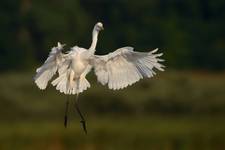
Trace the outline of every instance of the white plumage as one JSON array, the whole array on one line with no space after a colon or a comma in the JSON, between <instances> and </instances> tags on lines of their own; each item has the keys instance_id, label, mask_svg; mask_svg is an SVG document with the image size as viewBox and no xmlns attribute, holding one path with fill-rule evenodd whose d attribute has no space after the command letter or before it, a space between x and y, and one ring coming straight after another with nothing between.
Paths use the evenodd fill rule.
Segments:
<instances>
[{"instance_id":1,"label":"white plumage","mask_svg":"<svg viewBox=\"0 0 225 150\"><path fill-rule=\"evenodd\" d=\"M59 42L57 47L53 47L49 55L49 56L45 62L41 67L36 70L36 74L34 78L35 82L40 89L45 89L47 86L48 82L53 76L56 72L58 69L60 72L59 67L64 61L65 63L65 58L63 58L67 55L63 55L61 51L63 50L63 46L65 45L61 45Z\"/></svg>"},{"instance_id":2,"label":"white plumage","mask_svg":"<svg viewBox=\"0 0 225 150\"><path fill-rule=\"evenodd\" d=\"M90 85L86 78L86 74L89 73L92 68L94 68L95 73L99 82L104 85L108 85L109 89L118 90L126 87L136 82L145 77L149 78L156 74L153 69L155 68L161 71L163 71L164 66L159 62L164 61L159 58L163 53L157 54L156 53L158 49L148 52L138 52L134 51L132 47L126 47L120 48L113 52L107 55L99 56L94 54L97 42L99 32L103 29L102 23L97 23L93 29L92 38L92 43L89 49L81 48L77 46L73 47L68 53L64 54L62 51L64 46L59 43L57 47L53 47L50 53L48 58L42 66L36 70L36 75L34 78L35 82L40 89L45 89L50 79L58 72L58 77L52 81L52 85L57 87L55 88L63 93L68 94L77 94L82 92L91 86Z\"/></svg>"},{"instance_id":3,"label":"white plumage","mask_svg":"<svg viewBox=\"0 0 225 150\"><path fill-rule=\"evenodd\" d=\"M94 61L94 65L95 73L97 76L99 82L103 84L103 85L108 84L109 89L115 89L113 90L121 89L133 84L134 83L145 77L151 78L155 73L156 74L153 70L153 68L157 68L159 70L163 71L163 65L157 63L164 60L157 58L163 54L154 54L158 49L155 50L151 52L135 52L132 47L126 47L118 49L114 52L104 56L96 56L95 54L93 61Z\"/></svg>"}]
</instances>

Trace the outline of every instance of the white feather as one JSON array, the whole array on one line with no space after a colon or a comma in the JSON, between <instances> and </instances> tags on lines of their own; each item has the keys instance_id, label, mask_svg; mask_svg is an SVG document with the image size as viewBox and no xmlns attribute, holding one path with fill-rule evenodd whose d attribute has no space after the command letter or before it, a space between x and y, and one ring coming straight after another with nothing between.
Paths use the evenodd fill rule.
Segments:
<instances>
[{"instance_id":1,"label":"white feather","mask_svg":"<svg viewBox=\"0 0 225 150\"><path fill-rule=\"evenodd\" d=\"M65 65L62 65L59 70L59 77L52 81L52 85L57 87L56 88L56 89L65 94L77 94L82 92L88 88L90 87L90 85L88 81L87 81L85 77L88 72L90 71L92 66L89 65L84 54L87 54L87 50L84 49L77 46L76 46L72 48L68 55L68 56L65 61L64 60Z\"/></svg>"},{"instance_id":2,"label":"white feather","mask_svg":"<svg viewBox=\"0 0 225 150\"><path fill-rule=\"evenodd\" d=\"M159 49L156 49L152 51L147 53L143 52L134 52L132 47L125 47L117 50L112 53L107 54L109 55L99 56L95 55L92 59L93 64L98 81L103 84L103 85L108 84L109 89L117 90L128 86L129 85L131 85L136 82L145 77L151 78L156 73L152 70L155 68L161 71L163 71L163 65L158 62L163 60L157 58L163 55L161 54L163 53L157 54L153 54Z\"/></svg>"},{"instance_id":3,"label":"white feather","mask_svg":"<svg viewBox=\"0 0 225 150\"><path fill-rule=\"evenodd\" d=\"M53 47L49 55L49 56L43 65L36 70L36 74L34 78L35 82L40 89L45 89L47 86L48 82L53 76L56 72L60 66L61 66L65 59L64 56L61 52L63 49L63 44L62 46L59 42L57 47Z\"/></svg>"}]
</instances>

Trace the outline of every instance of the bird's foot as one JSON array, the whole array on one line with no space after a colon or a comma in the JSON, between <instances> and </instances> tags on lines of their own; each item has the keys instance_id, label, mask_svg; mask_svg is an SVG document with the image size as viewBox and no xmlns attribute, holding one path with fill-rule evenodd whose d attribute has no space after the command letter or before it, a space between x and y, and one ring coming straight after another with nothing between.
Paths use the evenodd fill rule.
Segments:
<instances>
[{"instance_id":1,"label":"bird's foot","mask_svg":"<svg viewBox=\"0 0 225 150\"><path fill-rule=\"evenodd\" d=\"M68 119L66 115L64 118L64 127L67 128L67 121Z\"/></svg>"},{"instance_id":2,"label":"bird's foot","mask_svg":"<svg viewBox=\"0 0 225 150\"><path fill-rule=\"evenodd\" d=\"M83 129L86 135L87 133L86 124L85 120L81 120L80 122L82 125Z\"/></svg>"}]
</instances>

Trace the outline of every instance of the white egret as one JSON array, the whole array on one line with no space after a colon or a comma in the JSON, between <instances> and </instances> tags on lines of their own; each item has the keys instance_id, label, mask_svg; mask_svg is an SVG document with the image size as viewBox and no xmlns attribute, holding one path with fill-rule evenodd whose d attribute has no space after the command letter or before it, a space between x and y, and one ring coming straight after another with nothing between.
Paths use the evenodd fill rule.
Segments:
<instances>
[{"instance_id":1,"label":"white egret","mask_svg":"<svg viewBox=\"0 0 225 150\"><path fill-rule=\"evenodd\" d=\"M106 55L98 56L100 55L95 55L97 41L99 32L104 29L102 23L98 22L94 27L92 34L92 41L91 45L89 49L82 48L77 46L72 47L70 51L66 53L62 52L64 45L61 45L58 41L58 46L52 48L48 58L42 66L36 70L36 74L34 78L35 82L39 88L43 90L46 88L49 81L56 73L59 74L57 78L51 82L53 86L56 86L56 89L65 94L77 94L78 99L78 94L90 87L90 83L87 81L86 76L91 70L93 68L99 82L104 85L108 85L108 88L115 90L122 89L128 86L133 84L141 79L145 77L149 78L156 74L153 70L155 68L163 72L164 65L160 64L163 60L159 58L163 53L157 54L155 53L158 49L148 52L137 52L131 47L126 47L120 48L113 52ZM86 133L85 121L80 111L76 102L76 108L81 118L81 122ZM65 125L66 127L67 117L65 114ZM66 109L68 106L68 100L67 102ZM67 113L67 108L66 110L66 115Z\"/></svg>"}]
</instances>

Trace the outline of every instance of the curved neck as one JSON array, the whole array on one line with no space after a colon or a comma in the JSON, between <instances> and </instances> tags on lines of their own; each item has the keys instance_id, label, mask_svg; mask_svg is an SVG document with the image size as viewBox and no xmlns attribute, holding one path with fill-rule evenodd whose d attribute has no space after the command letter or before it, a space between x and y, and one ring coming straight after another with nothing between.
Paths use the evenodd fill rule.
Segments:
<instances>
[{"instance_id":1,"label":"curved neck","mask_svg":"<svg viewBox=\"0 0 225 150\"><path fill-rule=\"evenodd\" d=\"M95 30L93 30L92 35L92 43L89 49L93 54L94 54L96 47L98 39L98 36L99 32Z\"/></svg>"}]
</instances>

